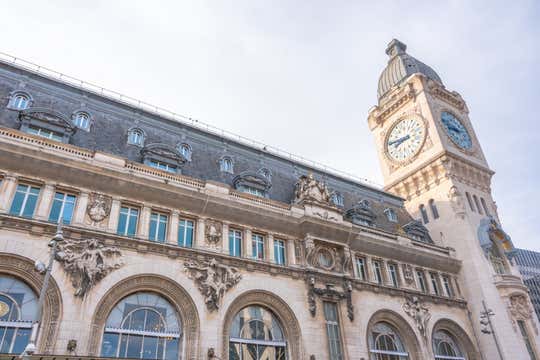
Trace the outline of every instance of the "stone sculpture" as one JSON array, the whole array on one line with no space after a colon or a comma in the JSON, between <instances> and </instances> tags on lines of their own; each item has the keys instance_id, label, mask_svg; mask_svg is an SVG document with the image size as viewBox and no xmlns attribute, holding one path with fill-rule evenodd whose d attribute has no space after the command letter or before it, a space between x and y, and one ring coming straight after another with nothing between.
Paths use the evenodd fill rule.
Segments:
<instances>
[{"instance_id":1,"label":"stone sculpture","mask_svg":"<svg viewBox=\"0 0 540 360\"><path fill-rule=\"evenodd\" d=\"M427 324L431 317L431 315L428 308L421 303L418 297L414 296L411 298L406 300L402 307L405 313L411 317L414 321L416 325L418 330L422 336L426 341L427 337Z\"/></svg>"}]
</instances>

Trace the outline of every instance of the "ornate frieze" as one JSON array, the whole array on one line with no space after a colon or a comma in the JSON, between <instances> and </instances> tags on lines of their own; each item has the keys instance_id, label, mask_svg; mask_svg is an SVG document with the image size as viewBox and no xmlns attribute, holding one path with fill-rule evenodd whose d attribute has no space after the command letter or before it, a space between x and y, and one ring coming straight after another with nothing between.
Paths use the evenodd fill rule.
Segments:
<instances>
[{"instance_id":1,"label":"ornate frieze","mask_svg":"<svg viewBox=\"0 0 540 360\"><path fill-rule=\"evenodd\" d=\"M68 274L75 289L74 295L78 297L84 297L95 284L104 278L107 274L123 265L121 252L115 247L105 245L96 239L88 239L78 240L66 238L64 242L59 243L59 251L57 255L57 260L62 264L64 271Z\"/></svg>"},{"instance_id":2,"label":"ornate frieze","mask_svg":"<svg viewBox=\"0 0 540 360\"><path fill-rule=\"evenodd\" d=\"M213 311L218 310L225 292L234 286L243 278L236 268L221 264L214 258L207 261L197 262L193 261L184 263L185 270L196 283L201 293L204 297L206 306L209 311Z\"/></svg>"},{"instance_id":3,"label":"ornate frieze","mask_svg":"<svg viewBox=\"0 0 540 360\"><path fill-rule=\"evenodd\" d=\"M414 296L406 300L402 307L405 313L411 317L414 321L419 332L427 342L427 325L431 317L430 310L420 301L418 297Z\"/></svg>"},{"instance_id":4,"label":"ornate frieze","mask_svg":"<svg viewBox=\"0 0 540 360\"><path fill-rule=\"evenodd\" d=\"M93 193L89 195L89 200L86 211L91 221L95 224L101 222L109 216L112 202L112 197L101 194Z\"/></svg>"},{"instance_id":5,"label":"ornate frieze","mask_svg":"<svg viewBox=\"0 0 540 360\"><path fill-rule=\"evenodd\" d=\"M337 301L346 300L348 317L352 322L354 319L354 309L352 301L352 285L351 281L347 280L342 285L343 290L337 290L333 284L329 283L325 284L325 287L316 287L316 278L312 275L308 277L308 308L312 316L315 317L317 307L316 296L329 300Z\"/></svg>"},{"instance_id":6,"label":"ornate frieze","mask_svg":"<svg viewBox=\"0 0 540 360\"><path fill-rule=\"evenodd\" d=\"M221 240L222 236L222 223L214 220L205 220L205 237L208 244L214 245L218 244Z\"/></svg>"}]
</instances>

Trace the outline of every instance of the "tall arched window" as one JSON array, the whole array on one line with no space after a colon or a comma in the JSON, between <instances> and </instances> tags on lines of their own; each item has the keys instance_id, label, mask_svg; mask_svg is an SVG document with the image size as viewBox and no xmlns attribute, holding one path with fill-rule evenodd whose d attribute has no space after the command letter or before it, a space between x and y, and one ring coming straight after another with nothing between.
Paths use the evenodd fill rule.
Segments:
<instances>
[{"instance_id":1,"label":"tall arched window","mask_svg":"<svg viewBox=\"0 0 540 360\"><path fill-rule=\"evenodd\" d=\"M237 313L232 322L230 331L229 348L229 360L263 360L270 359L283 360L287 359L286 342L280 322L274 314L269 310L260 306L250 306L243 309Z\"/></svg>"},{"instance_id":2,"label":"tall arched window","mask_svg":"<svg viewBox=\"0 0 540 360\"><path fill-rule=\"evenodd\" d=\"M230 157L226 156L220 159L220 170L223 172L231 173L231 175L234 171L234 165L233 161Z\"/></svg>"},{"instance_id":3,"label":"tall arched window","mask_svg":"<svg viewBox=\"0 0 540 360\"><path fill-rule=\"evenodd\" d=\"M168 301L156 294L147 292L139 292L126 297L117 304L110 313L105 326L101 351L101 357L175 360L181 357L182 333L182 326L177 313Z\"/></svg>"},{"instance_id":4,"label":"tall arched window","mask_svg":"<svg viewBox=\"0 0 540 360\"><path fill-rule=\"evenodd\" d=\"M192 157L192 149L190 145L186 143L181 143L183 144L178 145L177 150L183 155L186 160L191 161Z\"/></svg>"},{"instance_id":5,"label":"tall arched window","mask_svg":"<svg viewBox=\"0 0 540 360\"><path fill-rule=\"evenodd\" d=\"M407 350L404 345L397 331L389 324L385 322L378 322L370 330L369 341L371 360L405 360L409 359Z\"/></svg>"},{"instance_id":6,"label":"tall arched window","mask_svg":"<svg viewBox=\"0 0 540 360\"><path fill-rule=\"evenodd\" d=\"M485 214L489 216L490 214L490 212L489 212L485 201L483 197L480 200L485 213Z\"/></svg>"},{"instance_id":7,"label":"tall arched window","mask_svg":"<svg viewBox=\"0 0 540 360\"><path fill-rule=\"evenodd\" d=\"M422 218L423 223L425 224L429 223L429 220L426 208L425 208L424 204L422 204L419 206L419 210Z\"/></svg>"},{"instance_id":8,"label":"tall arched window","mask_svg":"<svg viewBox=\"0 0 540 360\"><path fill-rule=\"evenodd\" d=\"M32 322L36 320L37 314L37 297L30 287L15 278L10 276L0 275L0 353L10 353L19 354L23 352L28 342L31 331Z\"/></svg>"},{"instance_id":9,"label":"tall arched window","mask_svg":"<svg viewBox=\"0 0 540 360\"><path fill-rule=\"evenodd\" d=\"M438 219L439 217L438 209L437 208L435 204L433 199L430 199L428 203L433 217L434 219Z\"/></svg>"},{"instance_id":10,"label":"tall arched window","mask_svg":"<svg viewBox=\"0 0 540 360\"><path fill-rule=\"evenodd\" d=\"M469 206L471 210L472 211L474 212L475 210L470 194L467 192L466 191L466 196Z\"/></svg>"},{"instance_id":11,"label":"tall arched window","mask_svg":"<svg viewBox=\"0 0 540 360\"><path fill-rule=\"evenodd\" d=\"M90 127L90 116L87 112L80 111L73 114L72 118L73 120L73 124L77 127L81 129L88 130Z\"/></svg>"},{"instance_id":12,"label":"tall arched window","mask_svg":"<svg viewBox=\"0 0 540 360\"><path fill-rule=\"evenodd\" d=\"M462 352L454 338L451 334L443 330L439 330L434 333L432 342L433 352L435 355L435 359L439 359L466 360Z\"/></svg>"},{"instance_id":13,"label":"tall arched window","mask_svg":"<svg viewBox=\"0 0 540 360\"><path fill-rule=\"evenodd\" d=\"M483 214L482 210L480 206L480 204L476 195L473 195L473 199L477 210L479 214Z\"/></svg>"}]
</instances>

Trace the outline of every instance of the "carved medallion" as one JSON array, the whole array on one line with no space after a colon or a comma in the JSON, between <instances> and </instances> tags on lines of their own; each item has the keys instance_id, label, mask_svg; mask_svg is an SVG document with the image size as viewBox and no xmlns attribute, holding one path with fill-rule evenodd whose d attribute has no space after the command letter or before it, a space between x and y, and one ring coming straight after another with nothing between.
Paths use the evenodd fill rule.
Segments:
<instances>
[{"instance_id":1,"label":"carved medallion","mask_svg":"<svg viewBox=\"0 0 540 360\"><path fill-rule=\"evenodd\" d=\"M10 309L9 305L6 303L2 301L0 301L0 318L4 316L9 313Z\"/></svg>"},{"instance_id":2,"label":"carved medallion","mask_svg":"<svg viewBox=\"0 0 540 360\"><path fill-rule=\"evenodd\" d=\"M225 292L238 283L242 277L236 268L221 264L220 265L214 257L210 261L196 262L184 262L185 270L188 273L190 278L194 280L197 285L199 290L204 297L206 306L209 311L213 311L218 310Z\"/></svg>"},{"instance_id":3,"label":"carved medallion","mask_svg":"<svg viewBox=\"0 0 540 360\"><path fill-rule=\"evenodd\" d=\"M89 202L87 206L87 213L90 218L93 222L97 223L102 221L109 216L111 207L112 200L111 197L102 194L92 193L89 197Z\"/></svg>"},{"instance_id":4,"label":"carved medallion","mask_svg":"<svg viewBox=\"0 0 540 360\"><path fill-rule=\"evenodd\" d=\"M217 244L221 241L222 235L222 225L220 222L212 220L206 220L205 223L205 233L206 241L210 244Z\"/></svg>"},{"instance_id":5,"label":"carved medallion","mask_svg":"<svg viewBox=\"0 0 540 360\"><path fill-rule=\"evenodd\" d=\"M429 309L421 303L417 296L413 296L413 297L406 300L402 307L405 313L411 317L414 321L418 330L426 342L427 340L427 325L431 317Z\"/></svg>"},{"instance_id":6,"label":"carved medallion","mask_svg":"<svg viewBox=\"0 0 540 360\"><path fill-rule=\"evenodd\" d=\"M78 297L84 297L92 287L106 276L107 274L123 265L121 258L122 254L116 247L106 246L96 239L91 239L75 240L66 238L65 241L59 244L59 251L57 254L57 260L63 265L64 271L68 274L75 289L74 295Z\"/></svg>"}]
</instances>

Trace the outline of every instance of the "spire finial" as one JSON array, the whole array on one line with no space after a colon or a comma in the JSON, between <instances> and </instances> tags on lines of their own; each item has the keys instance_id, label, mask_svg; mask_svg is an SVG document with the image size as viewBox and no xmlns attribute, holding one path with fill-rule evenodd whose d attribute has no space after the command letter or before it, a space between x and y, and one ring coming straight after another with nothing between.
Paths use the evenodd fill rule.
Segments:
<instances>
[{"instance_id":1,"label":"spire finial","mask_svg":"<svg viewBox=\"0 0 540 360\"><path fill-rule=\"evenodd\" d=\"M393 39L388 45L386 50L386 54L392 57L402 53L405 53L407 46L403 43L397 39Z\"/></svg>"}]
</instances>

